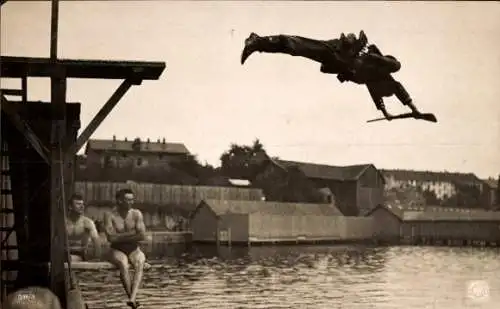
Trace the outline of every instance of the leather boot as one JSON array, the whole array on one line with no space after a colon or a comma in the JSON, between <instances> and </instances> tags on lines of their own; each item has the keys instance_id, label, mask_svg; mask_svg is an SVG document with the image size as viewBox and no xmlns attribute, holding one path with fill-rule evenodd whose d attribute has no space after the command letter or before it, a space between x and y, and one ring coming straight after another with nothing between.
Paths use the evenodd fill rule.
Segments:
<instances>
[{"instance_id":1,"label":"leather boot","mask_svg":"<svg viewBox=\"0 0 500 309\"><path fill-rule=\"evenodd\" d=\"M413 103L412 101L408 101L405 105L406 105L411 109L412 113L416 114L420 114L420 113L416 107Z\"/></svg>"},{"instance_id":2,"label":"leather boot","mask_svg":"<svg viewBox=\"0 0 500 309\"><path fill-rule=\"evenodd\" d=\"M250 55L256 51L260 51L258 46L262 39L262 38L255 33L252 32L249 37L245 40L245 46L241 56L241 64L243 65L246 60Z\"/></svg>"}]
</instances>

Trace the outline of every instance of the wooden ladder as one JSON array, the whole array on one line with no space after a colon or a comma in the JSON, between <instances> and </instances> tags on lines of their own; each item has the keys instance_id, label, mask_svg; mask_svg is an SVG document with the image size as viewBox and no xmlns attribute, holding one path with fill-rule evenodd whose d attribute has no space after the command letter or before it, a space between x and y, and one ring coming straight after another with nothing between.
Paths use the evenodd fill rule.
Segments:
<instances>
[{"instance_id":1,"label":"wooden ladder","mask_svg":"<svg viewBox=\"0 0 500 309\"><path fill-rule=\"evenodd\" d=\"M0 252L1 257L0 264L1 273L0 274L1 284L0 288L2 301L4 300L7 293L14 288L14 284L17 274L17 270L15 266L18 258L18 249L16 237L13 204L11 188L8 151L6 143L2 142L0 154L1 154L0 199L1 204L0 213L0 231L1 235L0 240L1 241Z\"/></svg>"},{"instance_id":2,"label":"wooden ladder","mask_svg":"<svg viewBox=\"0 0 500 309\"><path fill-rule=\"evenodd\" d=\"M0 301L3 301L8 293L13 289L19 268L18 253L19 255L16 233L11 182L10 177L9 151L4 136L0 136L0 228ZM27 78L23 77L21 80L21 89L0 89L1 96L12 96L21 97L24 104L27 104Z\"/></svg>"}]
</instances>

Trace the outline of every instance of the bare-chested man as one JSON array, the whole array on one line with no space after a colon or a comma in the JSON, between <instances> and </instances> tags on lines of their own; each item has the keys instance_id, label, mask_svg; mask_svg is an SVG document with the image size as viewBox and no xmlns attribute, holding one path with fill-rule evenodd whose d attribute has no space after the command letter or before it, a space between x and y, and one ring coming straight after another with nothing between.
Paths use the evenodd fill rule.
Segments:
<instances>
[{"instance_id":1,"label":"bare-chested man","mask_svg":"<svg viewBox=\"0 0 500 309\"><path fill-rule=\"evenodd\" d=\"M121 189L116 194L116 207L111 211L107 213L104 219L105 232L110 243L110 262L117 266L120 272L120 277L124 288L129 298L127 305L133 308L138 308L139 304L136 300L137 293L142 280L146 257L140 248L140 241L144 240L146 230L141 211L132 207L135 199L133 191L129 189ZM133 281L131 282L129 270L129 263L135 269Z\"/></svg>"},{"instance_id":2,"label":"bare-chested man","mask_svg":"<svg viewBox=\"0 0 500 309\"><path fill-rule=\"evenodd\" d=\"M84 215L84 211L85 207L83 197L78 194L73 194L68 201L68 211L66 217L66 227L69 243L68 245L72 261L82 261L87 259L89 240L92 240L95 248L95 252L98 257L100 254L100 238L93 220Z\"/></svg>"}]
</instances>

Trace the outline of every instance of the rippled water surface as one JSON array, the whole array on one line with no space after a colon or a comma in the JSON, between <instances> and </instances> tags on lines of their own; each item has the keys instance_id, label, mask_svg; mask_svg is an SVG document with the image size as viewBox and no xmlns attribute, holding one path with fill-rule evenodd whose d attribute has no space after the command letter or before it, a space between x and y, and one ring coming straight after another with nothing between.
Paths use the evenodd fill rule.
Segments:
<instances>
[{"instance_id":1,"label":"rippled water surface","mask_svg":"<svg viewBox=\"0 0 500 309\"><path fill-rule=\"evenodd\" d=\"M500 285L500 270L499 251L495 249L424 247L412 247L372 248L351 246L284 247L223 248L219 250L212 247L194 247L186 250L172 247L168 250L149 250L148 256L153 268L147 271L138 298L146 309L189 308L396 308L500 308L498 289ZM117 271L91 270L78 273L84 295L91 308L125 308L126 297L121 287ZM471 292L466 288L471 284L475 287Z\"/></svg>"}]
</instances>

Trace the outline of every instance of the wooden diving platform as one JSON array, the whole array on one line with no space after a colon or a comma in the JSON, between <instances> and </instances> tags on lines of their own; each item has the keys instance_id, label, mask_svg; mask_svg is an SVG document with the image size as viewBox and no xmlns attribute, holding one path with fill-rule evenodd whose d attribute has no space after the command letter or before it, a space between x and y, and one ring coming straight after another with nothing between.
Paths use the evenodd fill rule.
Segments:
<instances>
[{"instance_id":1,"label":"wooden diving platform","mask_svg":"<svg viewBox=\"0 0 500 309\"><path fill-rule=\"evenodd\" d=\"M54 73L54 69L63 69L65 77L70 78L111 79L121 79L158 80L166 66L165 62L120 61L100 60L78 60L62 59L52 60L48 58L16 57L14 56L1 56L0 76L4 78L41 77L51 77Z\"/></svg>"},{"instance_id":2,"label":"wooden diving platform","mask_svg":"<svg viewBox=\"0 0 500 309\"><path fill-rule=\"evenodd\" d=\"M72 262L71 265L71 269L74 270L112 270L117 268L112 264L108 262L104 261L79 261L77 262ZM154 264L154 266L148 263L146 263L144 267L144 270L148 270L152 268L156 268ZM65 263L65 268L67 269L69 268L67 263ZM133 267L131 264L131 269L133 269Z\"/></svg>"},{"instance_id":3,"label":"wooden diving platform","mask_svg":"<svg viewBox=\"0 0 500 309\"><path fill-rule=\"evenodd\" d=\"M118 269L114 265L109 262L105 261L76 261L71 263L71 270L113 270ZM18 269L21 264L26 265L33 267L43 267L43 265L39 263L22 262L18 260L10 260L6 261L3 261L3 266L8 269L13 270ZM154 268L162 267L162 265L158 264L153 265L146 262L144 266L144 271ZM69 269L68 262L64 262L65 269ZM50 263L47 264L47 269L50 270ZM133 269L133 265L130 265L131 269Z\"/></svg>"}]
</instances>

